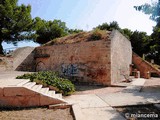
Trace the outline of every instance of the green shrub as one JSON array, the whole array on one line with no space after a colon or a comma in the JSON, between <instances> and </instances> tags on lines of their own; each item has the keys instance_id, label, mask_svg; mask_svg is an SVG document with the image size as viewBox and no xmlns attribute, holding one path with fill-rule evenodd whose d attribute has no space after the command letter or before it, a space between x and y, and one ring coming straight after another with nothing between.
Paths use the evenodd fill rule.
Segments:
<instances>
[{"instance_id":1,"label":"green shrub","mask_svg":"<svg viewBox=\"0 0 160 120\"><path fill-rule=\"evenodd\" d=\"M43 84L45 86L53 86L55 88L56 92L59 92L63 94L64 95L68 95L72 94L75 90L75 87L70 80L63 78L59 77L59 74L55 72L48 71L44 71L42 72L35 73L29 74L25 74L21 76L17 76L16 79L30 79L31 82L35 82L39 84Z\"/></svg>"},{"instance_id":2,"label":"green shrub","mask_svg":"<svg viewBox=\"0 0 160 120\"><path fill-rule=\"evenodd\" d=\"M102 39L102 33L103 31L99 29L95 29L91 35L89 39L91 40L89 41L94 40L98 40Z\"/></svg>"}]
</instances>

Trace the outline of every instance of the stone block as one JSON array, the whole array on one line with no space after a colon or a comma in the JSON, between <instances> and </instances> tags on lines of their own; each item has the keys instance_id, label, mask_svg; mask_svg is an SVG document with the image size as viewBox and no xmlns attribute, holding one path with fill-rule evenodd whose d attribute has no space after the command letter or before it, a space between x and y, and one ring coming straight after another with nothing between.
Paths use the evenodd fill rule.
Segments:
<instances>
[{"instance_id":1,"label":"stone block","mask_svg":"<svg viewBox=\"0 0 160 120\"><path fill-rule=\"evenodd\" d=\"M34 95L39 94L35 92L23 87L4 87L3 93L4 91L3 95L4 93L4 96L36 96Z\"/></svg>"},{"instance_id":2,"label":"stone block","mask_svg":"<svg viewBox=\"0 0 160 120\"><path fill-rule=\"evenodd\" d=\"M40 105L39 102L39 96L38 95L36 96L32 97L34 96L22 96L24 97L20 96L16 96L14 98L13 96L7 97L0 97L0 107L30 107L39 106Z\"/></svg>"},{"instance_id":3,"label":"stone block","mask_svg":"<svg viewBox=\"0 0 160 120\"><path fill-rule=\"evenodd\" d=\"M63 103L65 103L65 102L55 98L53 98L46 96L40 95L40 106L51 105Z\"/></svg>"},{"instance_id":4,"label":"stone block","mask_svg":"<svg viewBox=\"0 0 160 120\"><path fill-rule=\"evenodd\" d=\"M0 87L0 96L3 96L3 88Z\"/></svg>"}]
</instances>

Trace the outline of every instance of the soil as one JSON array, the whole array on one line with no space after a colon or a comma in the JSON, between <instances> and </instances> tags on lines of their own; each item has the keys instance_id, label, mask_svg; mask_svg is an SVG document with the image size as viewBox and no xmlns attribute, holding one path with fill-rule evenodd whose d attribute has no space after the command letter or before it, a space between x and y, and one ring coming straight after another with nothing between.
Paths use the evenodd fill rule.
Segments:
<instances>
[{"instance_id":1,"label":"soil","mask_svg":"<svg viewBox=\"0 0 160 120\"><path fill-rule=\"evenodd\" d=\"M19 109L21 108L13 109L5 109L0 108L0 120L74 120L74 119L71 113L72 113L70 108L64 109L55 109L39 108L29 108Z\"/></svg>"},{"instance_id":2,"label":"soil","mask_svg":"<svg viewBox=\"0 0 160 120\"><path fill-rule=\"evenodd\" d=\"M126 106L122 107L116 107L115 109L122 114L122 117L123 115L126 119L127 117L127 120L160 120L160 110L153 105L139 105L135 106L130 106L124 107ZM140 116L136 118L137 117L131 117L131 113L133 116L133 114L138 116L139 115L143 114L143 115L145 114L154 115L151 117L146 118L142 116L140 118Z\"/></svg>"}]
</instances>

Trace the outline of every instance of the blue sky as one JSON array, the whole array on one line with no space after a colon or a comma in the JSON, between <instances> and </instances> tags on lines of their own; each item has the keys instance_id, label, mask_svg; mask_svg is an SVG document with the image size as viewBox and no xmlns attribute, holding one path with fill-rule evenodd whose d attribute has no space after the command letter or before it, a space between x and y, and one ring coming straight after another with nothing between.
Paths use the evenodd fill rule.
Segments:
<instances>
[{"instance_id":1,"label":"blue sky","mask_svg":"<svg viewBox=\"0 0 160 120\"><path fill-rule=\"evenodd\" d=\"M72 28L76 28L86 30L92 30L92 28L97 26L105 22L109 23L113 21L117 21L118 22L120 27L123 28L128 28L132 30L144 31L151 35L152 31L152 28L155 24L156 23L150 20L149 21L149 16L137 11L133 8L133 6L151 2L151 0L19 0L19 4L26 4L26 5L30 4L32 7L32 11L31 13L33 18L37 16L43 18L41 19L50 20L59 19L64 22L66 22L67 27ZM28 46L32 45L33 46L38 46L32 42L21 42L17 45L20 46ZM12 46L11 44L9 45L5 43L3 43L4 48L8 48Z\"/></svg>"}]
</instances>

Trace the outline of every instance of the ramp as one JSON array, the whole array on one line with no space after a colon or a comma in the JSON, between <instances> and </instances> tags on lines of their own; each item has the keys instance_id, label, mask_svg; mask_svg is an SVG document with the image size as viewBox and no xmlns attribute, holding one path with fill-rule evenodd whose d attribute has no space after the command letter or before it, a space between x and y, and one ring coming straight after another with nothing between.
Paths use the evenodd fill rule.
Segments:
<instances>
[{"instance_id":1,"label":"ramp","mask_svg":"<svg viewBox=\"0 0 160 120\"><path fill-rule=\"evenodd\" d=\"M62 94L56 94L54 90L49 90L49 88L45 87L45 89L42 85L38 85L34 82L30 82L29 80L23 79L19 80L15 79L13 79L8 82L9 83L8 85L4 79L4 81L0 81L0 107L30 107L45 106L57 104L64 103L66 103L65 100L62 99Z\"/></svg>"}]
</instances>

